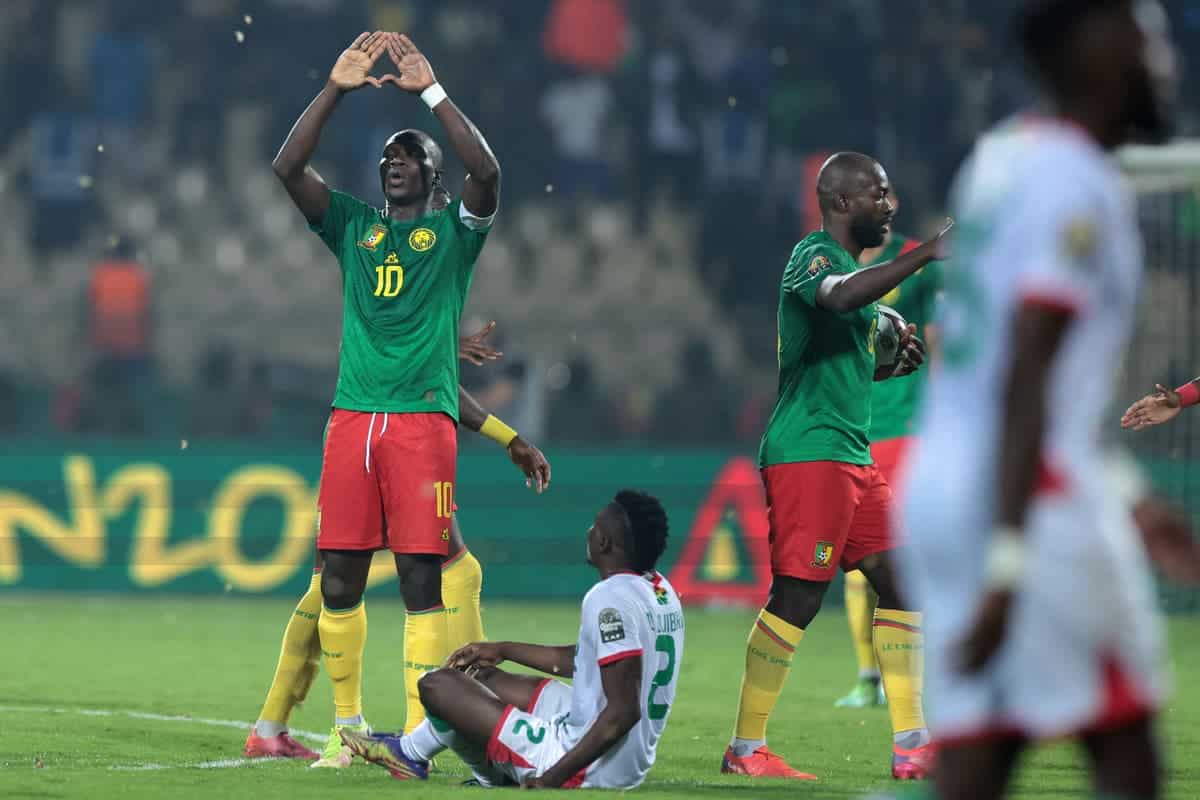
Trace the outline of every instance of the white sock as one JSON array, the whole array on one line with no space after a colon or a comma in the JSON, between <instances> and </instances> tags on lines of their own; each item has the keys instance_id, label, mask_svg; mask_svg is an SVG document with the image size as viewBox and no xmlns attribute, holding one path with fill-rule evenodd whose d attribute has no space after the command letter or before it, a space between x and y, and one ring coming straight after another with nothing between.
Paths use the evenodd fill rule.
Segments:
<instances>
[{"instance_id":1,"label":"white sock","mask_svg":"<svg viewBox=\"0 0 1200 800\"><path fill-rule=\"evenodd\" d=\"M361 713L352 717L335 717L335 726L339 727L354 726L360 726L364 724L364 719Z\"/></svg>"},{"instance_id":2,"label":"white sock","mask_svg":"<svg viewBox=\"0 0 1200 800\"><path fill-rule=\"evenodd\" d=\"M266 738L273 738L287 731L286 724L279 722L259 719L255 724L254 729L256 736Z\"/></svg>"},{"instance_id":3,"label":"white sock","mask_svg":"<svg viewBox=\"0 0 1200 800\"><path fill-rule=\"evenodd\" d=\"M766 744L765 739L745 739L736 737L732 740L731 747L736 757L745 757L751 755L755 751Z\"/></svg>"},{"instance_id":4,"label":"white sock","mask_svg":"<svg viewBox=\"0 0 1200 800\"><path fill-rule=\"evenodd\" d=\"M457 735L453 730L448 728L444 731L438 731L427 717L409 734L403 736L401 740L401 747L406 756L418 761L428 761L445 750L454 746Z\"/></svg>"}]
</instances>

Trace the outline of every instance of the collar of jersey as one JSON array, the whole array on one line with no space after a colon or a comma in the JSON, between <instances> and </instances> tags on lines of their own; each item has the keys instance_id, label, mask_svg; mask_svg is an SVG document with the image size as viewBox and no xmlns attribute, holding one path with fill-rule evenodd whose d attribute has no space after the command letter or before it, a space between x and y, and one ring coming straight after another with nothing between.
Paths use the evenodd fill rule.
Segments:
<instances>
[{"instance_id":1,"label":"collar of jersey","mask_svg":"<svg viewBox=\"0 0 1200 800\"><path fill-rule=\"evenodd\" d=\"M445 213L446 209L430 212L412 220L402 221L398 220L394 220L387 215L385 209L376 209L383 224L391 226L408 227L415 227L433 220L439 214Z\"/></svg>"}]
</instances>

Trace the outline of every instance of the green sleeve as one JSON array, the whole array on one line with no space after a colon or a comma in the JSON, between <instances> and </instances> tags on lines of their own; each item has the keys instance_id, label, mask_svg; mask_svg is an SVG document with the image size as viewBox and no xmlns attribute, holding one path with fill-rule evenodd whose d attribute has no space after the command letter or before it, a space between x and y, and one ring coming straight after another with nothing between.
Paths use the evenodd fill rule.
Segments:
<instances>
[{"instance_id":1,"label":"green sleeve","mask_svg":"<svg viewBox=\"0 0 1200 800\"><path fill-rule=\"evenodd\" d=\"M337 191L330 190L329 204L324 217L320 223L309 225L310 229L317 234L333 254L340 257L343 244L347 235L354 236L353 226L356 220L362 217L370 217L373 213L373 209L365 203L350 195Z\"/></svg>"},{"instance_id":2,"label":"green sleeve","mask_svg":"<svg viewBox=\"0 0 1200 800\"><path fill-rule=\"evenodd\" d=\"M825 248L797 246L784 272L782 287L784 293L794 295L810 306L816 307L816 292L823 279L832 274L837 274L843 270L837 268L836 256L825 252Z\"/></svg>"},{"instance_id":3,"label":"green sleeve","mask_svg":"<svg viewBox=\"0 0 1200 800\"><path fill-rule=\"evenodd\" d=\"M462 203L461 199L456 199L447 209L455 235L461 244L465 255L464 264L468 269L473 267L480 254L492 228L491 222L485 227L477 230L466 225L461 218Z\"/></svg>"}]
</instances>

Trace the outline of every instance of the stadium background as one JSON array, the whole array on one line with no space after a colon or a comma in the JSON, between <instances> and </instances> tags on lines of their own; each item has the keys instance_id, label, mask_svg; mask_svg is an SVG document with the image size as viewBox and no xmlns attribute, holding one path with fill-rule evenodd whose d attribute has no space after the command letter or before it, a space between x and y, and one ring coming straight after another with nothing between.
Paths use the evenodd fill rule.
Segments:
<instances>
[{"instance_id":1,"label":"stadium background","mask_svg":"<svg viewBox=\"0 0 1200 800\"><path fill-rule=\"evenodd\" d=\"M0 11L0 364L0 593L42 590L296 592L307 581L320 436L336 372L341 290L331 257L304 225L270 171L269 160L342 49L362 29L407 30L430 58L439 78L487 136L506 170L502 212L476 273L464 330L495 318L504 361L484 368L463 367L463 382L491 409L545 449L555 467L553 489L541 498L530 495L495 446L465 434L457 497L466 538L486 566L487 597L574 597L587 579L579 538L592 510L621 483L661 493L673 516L672 563L696 583L691 598L755 599L761 592L761 495L750 459L774 394L774 310L779 274L791 244L813 225L811 174L827 151L852 148L874 153L886 164L903 203L899 229L919 236L941 219L948 182L974 135L1030 98L1003 39L1007 2L840 2L549 0L485 3L456 0L94 0L7 0ZM1200 370L1195 314L1200 207L1193 154L1139 182L1149 255L1145 312L1118 402L1130 400L1159 380L1174 386ZM396 91L365 89L346 98L324 135L315 164L331 185L374 199L378 150L390 131L411 125L441 133L421 103ZM1197 510L1197 428L1190 413L1176 426L1125 440L1147 459L1162 487ZM1169 3L1182 53L1200 52L1200 1ZM1186 64L1184 134L1200 133L1197 62ZM1172 610L1196 609L1195 594L1163 590ZM448 157L451 188L462 177Z\"/></svg>"}]
</instances>

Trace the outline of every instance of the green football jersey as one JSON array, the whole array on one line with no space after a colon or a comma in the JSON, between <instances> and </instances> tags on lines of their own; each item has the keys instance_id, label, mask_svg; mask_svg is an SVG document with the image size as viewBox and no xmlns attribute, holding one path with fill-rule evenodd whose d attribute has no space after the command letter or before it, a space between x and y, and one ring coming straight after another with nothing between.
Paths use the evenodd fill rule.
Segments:
<instances>
[{"instance_id":1,"label":"green football jersey","mask_svg":"<svg viewBox=\"0 0 1200 800\"><path fill-rule=\"evenodd\" d=\"M870 430L870 441L876 441L910 435L913 431L916 413L924 389L929 368L928 363L910 375L873 383L872 391L872 422ZM908 278L881 299L880 303L892 307L910 323L916 325L918 336L924 337L925 329L932 319L936 297L941 288L942 266L940 262L932 262ZM889 261L920 244L896 234L871 266Z\"/></svg>"},{"instance_id":2,"label":"green football jersey","mask_svg":"<svg viewBox=\"0 0 1200 800\"><path fill-rule=\"evenodd\" d=\"M783 463L827 460L863 465L871 463L868 434L871 416L870 389L875 369L874 338L877 315L875 303L841 315L818 307L815 289L827 276L853 273L859 268L852 256L827 233L818 230L797 243L783 275L778 312L778 348L779 370L778 398L759 448L760 467Z\"/></svg>"},{"instance_id":3,"label":"green football jersey","mask_svg":"<svg viewBox=\"0 0 1200 800\"><path fill-rule=\"evenodd\" d=\"M337 258L343 277L343 324L338 379L332 406L343 409L376 412L443 412L458 419L458 370L457 345L460 320L475 265L489 231L469 229L460 218L460 201L454 201L446 209L401 223L354 197L333 190L324 220L311 226Z\"/></svg>"}]
</instances>

